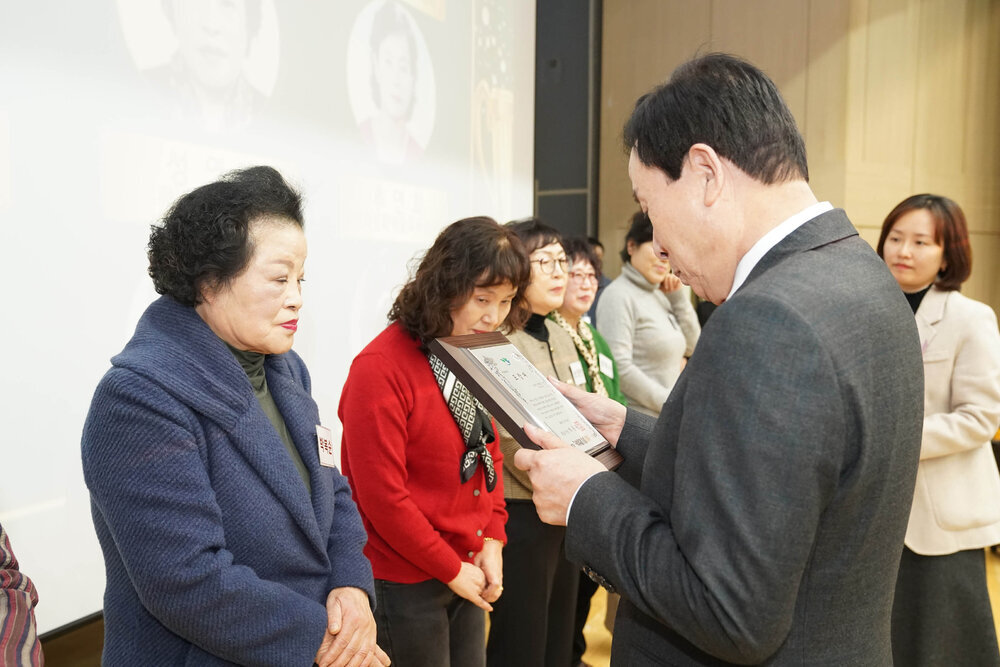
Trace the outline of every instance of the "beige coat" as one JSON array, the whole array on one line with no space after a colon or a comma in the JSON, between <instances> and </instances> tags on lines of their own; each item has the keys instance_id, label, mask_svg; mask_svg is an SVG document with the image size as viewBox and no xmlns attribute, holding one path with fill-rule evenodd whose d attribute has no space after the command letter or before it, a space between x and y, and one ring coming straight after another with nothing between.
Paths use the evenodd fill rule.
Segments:
<instances>
[{"instance_id":1,"label":"beige coat","mask_svg":"<svg viewBox=\"0 0 1000 667\"><path fill-rule=\"evenodd\" d=\"M924 417L920 461L905 543L911 550L923 555L941 555L1000 543L1000 479L990 442L1000 423L1000 335L995 314L990 307L953 291L945 292L932 287L920 304L916 316L923 354L925 381Z\"/></svg>"}]
</instances>

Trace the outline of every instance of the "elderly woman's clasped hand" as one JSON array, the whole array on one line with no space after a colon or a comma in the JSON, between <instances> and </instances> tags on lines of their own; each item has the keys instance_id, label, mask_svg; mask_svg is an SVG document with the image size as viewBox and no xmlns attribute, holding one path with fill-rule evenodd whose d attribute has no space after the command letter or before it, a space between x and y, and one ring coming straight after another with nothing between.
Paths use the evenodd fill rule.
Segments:
<instances>
[{"instance_id":1,"label":"elderly woman's clasped hand","mask_svg":"<svg viewBox=\"0 0 1000 667\"><path fill-rule=\"evenodd\" d=\"M316 655L315 662L320 667L351 667L386 666L390 664L390 660L383 650L376 644L376 628L367 593L360 589L352 587L344 587L331 590L326 603L328 618L328 626L322 643Z\"/></svg>"}]
</instances>

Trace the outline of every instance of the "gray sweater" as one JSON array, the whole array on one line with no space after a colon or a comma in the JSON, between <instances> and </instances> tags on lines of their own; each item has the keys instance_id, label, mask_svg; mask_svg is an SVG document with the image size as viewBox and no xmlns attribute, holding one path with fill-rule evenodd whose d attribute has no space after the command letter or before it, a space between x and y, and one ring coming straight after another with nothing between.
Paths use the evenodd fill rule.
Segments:
<instances>
[{"instance_id":1,"label":"gray sweater","mask_svg":"<svg viewBox=\"0 0 1000 667\"><path fill-rule=\"evenodd\" d=\"M597 311L598 329L608 343L619 370L621 388L631 407L650 415L658 415L681 371L684 358L692 353L700 333L700 327L686 287L667 294L649 282L630 264L625 264L620 275L603 292Z\"/></svg>"}]
</instances>

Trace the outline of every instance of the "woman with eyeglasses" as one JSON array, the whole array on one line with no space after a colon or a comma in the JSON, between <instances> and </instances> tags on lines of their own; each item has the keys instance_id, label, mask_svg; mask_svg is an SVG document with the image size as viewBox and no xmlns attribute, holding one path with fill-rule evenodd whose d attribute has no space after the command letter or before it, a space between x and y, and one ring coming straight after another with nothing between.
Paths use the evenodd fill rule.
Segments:
<instances>
[{"instance_id":1,"label":"woman with eyeglasses","mask_svg":"<svg viewBox=\"0 0 1000 667\"><path fill-rule=\"evenodd\" d=\"M577 351L578 361L572 368L575 380L583 379L588 392L609 397L627 406L627 400L620 390L617 366L607 343L601 335L585 318L595 300L600 278L601 262L592 243L583 238L569 238L562 242L570 263L566 295L560 308L548 316L571 336ZM571 665L580 665L586 646L583 629L589 614L591 599L599 586L582 571L578 576L579 584L574 627ZM618 596L611 594L608 599L606 622L613 621Z\"/></svg>"},{"instance_id":2,"label":"woman with eyeglasses","mask_svg":"<svg viewBox=\"0 0 1000 667\"><path fill-rule=\"evenodd\" d=\"M532 487L527 474L514 466L513 458L520 445L500 427L500 447L504 457L504 492L507 502L507 545L504 551L504 596L494 604L487 650L487 662L491 667L569 665L579 569L565 560L563 543L566 528L541 523L532 501ZM576 350L569 333L545 316L562 306L567 284L567 260L559 233L535 217L507 224L521 240L531 264L531 278L524 295L529 317L523 329L514 332L507 337L543 374L584 386L583 377L577 383L571 367L578 363Z\"/></svg>"},{"instance_id":3,"label":"woman with eyeglasses","mask_svg":"<svg viewBox=\"0 0 1000 667\"><path fill-rule=\"evenodd\" d=\"M677 278L671 274L668 262L657 255L653 247L653 229L648 217L640 211L634 214L621 255L623 263L622 272L604 291L598 305L598 326L609 345L620 371L621 387L630 407L650 415L658 415L681 371L686 358L692 354L700 333L700 326L688 292Z\"/></svg>"},{"instance_id":4,"label":"woman with eyeglasses","mask_svg":"<svg viewBox=\"0 0 1000 667\"><path fill-rule=\"evenodd\" d=\"M990 307L958 292L971 273L972 257L965 216L958 204L944 196L921 194L906 198L889 213L883 224L877 248L914 310L923 356L925 405L920 456L913 499L896 586L892 615L892 648L895 665L1000 665L1000 655L986 580L984 547L1000 543L1000 479L989 442L1000 423L1000 336L996 315Z\"/></svg>"},{"instance_id":5,"label":"woman with eyeglasses","mask_svg":"<svg viewBox=\"0 0 1000 667\"><path fill-rule=\"evenodd\" d=\"M354 360L342 393L339 412L343 427L343 464L369 537L365 550L374 570L376 603L375 614L380 644L397 667L433 665L485 665L485 614L503 593L503 550L506 517L503 480L499 469L503 462L492 421L480 403L426 346L435 337L483 333L518 324L523 316L516 306L530 275L527 259L516 235L490 218L468 218L445 227L423 258L413 278L402 288L389 313L390 324Z\"/></svg>"},{"instance_id":6,"label":"woman with eyeglasses","mask_svg":"<svg viewBox=\"0 0 1000 667\"><path fill-rule=\"evenodd\" d=\"M576 384L584 383L588 392L607 396L624 405L629 403L620 388L616 363L606 340L584 317L594 302L600 277L600 262L593 248L585 239L573 238L562 241L569 263L568 283L562 305L548 316L572 337L578 356L577 363L571 367Z\"/></svg>"}]
</instances>

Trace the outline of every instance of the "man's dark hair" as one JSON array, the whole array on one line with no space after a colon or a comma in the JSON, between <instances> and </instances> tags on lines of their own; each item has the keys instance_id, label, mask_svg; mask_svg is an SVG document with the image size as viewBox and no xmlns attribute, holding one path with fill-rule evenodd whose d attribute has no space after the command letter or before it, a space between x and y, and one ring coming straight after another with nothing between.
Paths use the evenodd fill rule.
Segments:
<instances>
[{"instance_id":1,"label":"man's dark hair","mask_svg":"<svg viewBox=\"0 0 1000 667\"><path fill-rule=\"evenodd\" d=\"M627 153L634 148L640 161L646 166L659 168L672 180L679 179L684 160L691 146L698 143L706 144L758 182L769 185L799 179L809 181L804 142L794 119L774 83L759 69L738 57L726 54L708 54L678 66L667 82L640 97L624 129L624 147Z\"/></svg>"},{"instance_id":2,"label":"man's dark hair","mask_svg":"<svg viewBox=\"0 0 1000 667\"><path fill-rule=\"evenodd\" d=\"M148 244L149 274L158 293L170 296L183 305L194 306L202 302L204 289L217 289L226 285L246 269L255 251L250 226L259 219L303 227L302 196L286 182L278 171L268 166L257 166L230 172L218 181L202 186L179 198L159 223L152 226Z\"/></svg>"}]
</instances>

